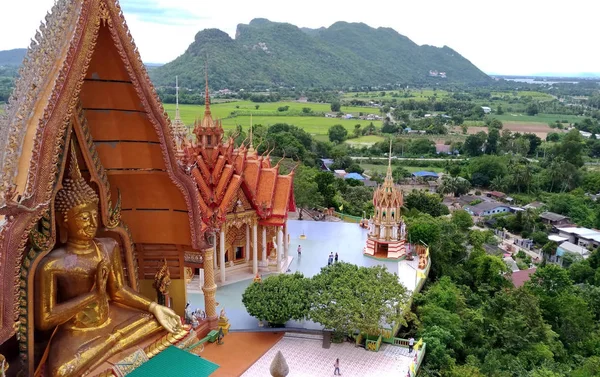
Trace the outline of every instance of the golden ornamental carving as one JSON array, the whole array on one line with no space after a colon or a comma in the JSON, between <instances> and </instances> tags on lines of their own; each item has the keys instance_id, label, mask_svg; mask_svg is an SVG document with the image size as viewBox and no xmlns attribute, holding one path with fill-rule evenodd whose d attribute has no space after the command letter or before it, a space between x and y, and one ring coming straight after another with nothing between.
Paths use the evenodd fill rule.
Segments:
<instances>
[{"instance_id":1,"label":"golden ornamental carving","mask_svg":"<svg viewBox=\"0 0 600 377\"><path fill-rule=\"evenodd\" d=\"M112 21L110 17L109 10L107 5L103 0L99 5L99 17L105 27L108 22L108 26L112 26Z\"/></svg>"},{"instance_id":2,"label":"golden ornamental carving","mask_svg":"<svg viewBox=\"0 0 600 377\"><path fill-rule=\"evenodd\" d=\"M188 251L184 252L184 262L198 264L202 264L204 259L202 253L196 252L195 252Z\"/></svg>"}]
</instances>

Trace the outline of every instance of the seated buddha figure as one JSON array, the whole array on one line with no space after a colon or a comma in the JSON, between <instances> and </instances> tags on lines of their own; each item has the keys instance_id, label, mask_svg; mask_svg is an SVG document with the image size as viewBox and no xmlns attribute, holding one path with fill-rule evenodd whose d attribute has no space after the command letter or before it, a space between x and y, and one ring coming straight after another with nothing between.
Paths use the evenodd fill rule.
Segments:
<instances>
[{"instance_id":1,"label":"seated buddha figure","mask_svg":"<svg viewBox=\"0 0 600 377\"><path fill-rule=\"evenodd\" d=\"M45 376L80 376L98 366L112 356L135 345L164 330L173 333L181 331L181 321L177 314L170 309L151 301L130 288L125 284L118 242L110 238L95 238L98 227L98 196L81 175L76 160L72 158L69 175L55 198L55 208L62 239L66 236L66 243L50 252L40 263L36 271L35 292L35 327L40 330L55 330L50 342Z\"/></svg>"}]
</instances>

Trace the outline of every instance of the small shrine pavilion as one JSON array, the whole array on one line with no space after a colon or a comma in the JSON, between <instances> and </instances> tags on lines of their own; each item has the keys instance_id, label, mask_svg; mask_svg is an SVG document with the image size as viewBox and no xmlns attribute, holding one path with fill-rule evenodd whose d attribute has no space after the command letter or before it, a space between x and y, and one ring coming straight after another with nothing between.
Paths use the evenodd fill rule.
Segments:
<instances>
[{"instance_id":1,"label":"small shrine pavilion","mask_svg":"<svg viewBox=\"0 0 600 377\"><path fill-rule=\"evenodd\" d=\"M219 280L222 285L226 280L226 275L232 273L257 275L260 271L285 272L292 258L288 256L289 240L286 223L289 211L295 211L293 184L294 170L286 175L279 174L280 167L279 162L272 167L269 154L260 155L253 146L252 129L250 129L249 141L236 148L233 136L225 139L221 120L212 118L207 75L206 80L204 118L194 123L193 140L187 136L181 137L181 132L173 131L180 136L177 153L180 165L194 179L199 194L197 199L202 216L202 231L213 235L213 245L218 248L218 257L214 261L214 268L219 270ZM180 123L177 110L173 125Z\"/></svg>"},{"instance_id":2,"label":"small shrine pavilion","mask_svg":"<svg viewBox=\"0 0 600 377\"><path fill-rule=\"evenodd\" d=\"M394 182L392 174L391 161L391 141L387 173L383 185L378 186L374 192L373 201L375 209L374 217L369 220L368 225L369 232L367 242L364 250L364 254L381 258L398 259L405 258L407 254L405 242L406 240L406 226L401 215L401 209L403 205L403 195L401 190Z\"/></svg>"}]
</instances>

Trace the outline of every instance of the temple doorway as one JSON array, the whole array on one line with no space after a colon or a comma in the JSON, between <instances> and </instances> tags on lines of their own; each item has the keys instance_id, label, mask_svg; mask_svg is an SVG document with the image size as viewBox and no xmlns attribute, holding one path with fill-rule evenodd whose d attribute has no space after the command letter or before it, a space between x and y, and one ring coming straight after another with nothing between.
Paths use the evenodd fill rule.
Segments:
<instances>
[{"instance_id":1,"label":"temple doorway","mask_svg":"<svg viewBox=\"0 0 600 377\"><path fill-rule=\"evenodd\" d=\"M375 257L382 257L387 258L388 252L388 244L384 243L376 243Z\"/></svg>"},{"instance_id":2,"label":"temple doorway","mask_svg":"<svg viewBox=\"0 0 600 377\"><path fill-rule=\"evenodd\" d=\"M234 260L236 261L241 260L245 258L244 247L242 246L237 246L235 249L235 256Z\"/></svg>"}]
</instances>

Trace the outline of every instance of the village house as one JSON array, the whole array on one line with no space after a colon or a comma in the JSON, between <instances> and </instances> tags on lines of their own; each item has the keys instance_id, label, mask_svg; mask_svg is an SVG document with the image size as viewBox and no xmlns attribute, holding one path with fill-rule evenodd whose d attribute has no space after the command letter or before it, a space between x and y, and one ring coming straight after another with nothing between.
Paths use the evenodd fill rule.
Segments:
<instances>
[{"instance_id":1,"label":"village house","mask_svg":"<svg viewBox=\"0 0 600 377\"><path fill-rule=\"evenodd\" d=\"M466 206L464 209L473 216L477 216L481 217L490 216L495 214L507 212L511 212L511 208L507 205L499 202L493 202L483 202L473 206Z\"/></svg>"},{"instance_id":2,"label":"village house","mask_svg":"<svg viewBox=\"0 0 600 377\"><path fill-rule=\"evenodd\" d=\"M549 225L556 226L565 225L569 223L569 217L558 214L551 212L546 211L542 213L538 216L541 218L542 222Z\"/></svg>"}]
</instances>

